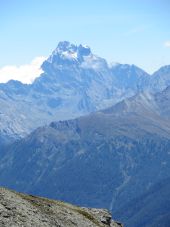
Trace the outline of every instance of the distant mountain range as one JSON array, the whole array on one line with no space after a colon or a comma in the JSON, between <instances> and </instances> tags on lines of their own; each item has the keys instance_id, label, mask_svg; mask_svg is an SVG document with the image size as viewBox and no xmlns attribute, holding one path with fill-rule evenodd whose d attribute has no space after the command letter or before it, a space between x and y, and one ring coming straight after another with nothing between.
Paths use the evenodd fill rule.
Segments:
<instances>
[{"instance_id":1,"label":"distant mountain range","mask_svg":"<svg viewBox=\"0 0 170 227\"><path fill-rule=\"evenodd\" d=\"M70 119L111 106L119 101L132 96L142 91L157 92L162 90L170 85L170 66L163 67L151 76L135 65L117 64L110 66L106 60L93 54L88 46L81 45L77 46L66 41L60 42L49 58L42 64L43 74L39 77L30 85L22 84L21 82L12 80L4 84L0 84L0 104L1 108L0 115L0 145L19 138L26 135L36 128L45 124L48 124L52 121L65 120Z\"/></svg>"},{"instance_id":2,"label":"distant mountain range","mask_svg":"<svg viewBox=\"0 0 170 227\"><path fill-rule=\"evenodd\" d=\"M30 85L23 84L17 81L10 81L5 84L0 84L0 102L1 106L0 117L0 185L20 191L62 200L84 206L110 209L117 219L122 221L130 227L142 227L147 226L145 221L152 226L156 223L163 221L167 223L169 212L162 207L166 205L169 209L169 203L166 203L166 192L164 198L160 199L159 193L164 193L170 185L157 191L157 185L161 185L170 178L170 70L170 66L164 66L151 76L136 66L117 64L111 66L103 59L93 54L89 47L81 45L77 46L66 42L61 42L48 59L42 64L43 74ZM152 200L152 191L158 199L157 209ZM147 219L144 214L151 212ZM146 210L140 205L142 200ZM130 210L127 208L131 204Z\"/></svg>"},{"instance_id":3,"label":"distant mountain range","mask_svg":"<svg viewBox=\"0 0 170 227\"><path fill-rule=\"evenodd\" d=\"M72 120L53 122L48 126L40 127L26 137L8 147L1 156L0 167L0 179L1 185L20 191L62 200L83 206L98 207L102 207L110 209L118 220L124 219L127 222L125 211L122 216L117 212L127 204L146 193L156 184L170 177L170 115L170 111L168 103L170 103L170 86L162 92L153 95L146 93L141 93L133 97L127 99L107 109L82 117ZM144 226L141 222L133 227L140 227Z\"/></svg>"}]
</instances>

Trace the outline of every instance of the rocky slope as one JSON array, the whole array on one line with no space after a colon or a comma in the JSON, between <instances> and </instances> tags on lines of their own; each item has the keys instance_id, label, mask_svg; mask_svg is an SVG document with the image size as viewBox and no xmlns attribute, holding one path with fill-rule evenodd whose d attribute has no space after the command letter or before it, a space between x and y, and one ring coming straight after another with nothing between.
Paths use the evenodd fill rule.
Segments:
<instances>
[{"instance_id":1,"label":"rocky slope","mask_svg":"<svg viewBox=\"0 0 170 227\"><path fill-rule=\"evenodd\" d=\"M115 227L119 227L123 226L121 223L113 221L110 214L107 210L101 209L94 209L77 207L70 204L64 203L60 201L51 200L47 199L19 193L5 189L6 188L0 188L0 226L8 227L10 226L21 227L29 227L33 226L40 227L54 226L59 227L71 227L75 226L80 227L102 227L106 226Z\"/></svg>"}]
</instances>

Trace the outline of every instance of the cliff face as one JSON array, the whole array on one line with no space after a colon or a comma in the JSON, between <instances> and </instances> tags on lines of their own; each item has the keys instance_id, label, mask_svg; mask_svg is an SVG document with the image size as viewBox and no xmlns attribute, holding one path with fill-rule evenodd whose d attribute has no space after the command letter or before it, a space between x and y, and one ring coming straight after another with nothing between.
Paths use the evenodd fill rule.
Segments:
<instances>
[{"instance_id":1,"label":"cliff face","mask_svg":"<svg viewBox=\"0 0 170 227\"><path fill-rule=\"evenodd\" d=\"M83 227L102 227L106 226L117 227L121 227L122 224L113 221L110 214L107 210L103 209L94 209L77 207L70 204L59 201L51 200L44 198L23 194L8 190L4 188L0 188L0 226L13 226L17 227L21 226L28 227L34 226L39 227L47 227L51 226L64 227L70 227L74 226Z\"/></svg>"}]
</instances>

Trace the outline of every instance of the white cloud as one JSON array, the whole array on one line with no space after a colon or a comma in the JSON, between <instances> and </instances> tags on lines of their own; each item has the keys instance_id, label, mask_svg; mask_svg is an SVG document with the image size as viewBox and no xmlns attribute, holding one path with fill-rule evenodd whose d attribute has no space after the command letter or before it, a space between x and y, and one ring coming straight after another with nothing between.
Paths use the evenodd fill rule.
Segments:
<instances>
[{"instance_id":1,"label":"white cloud","mask_svg":"<svg viewBox=\"0 0 170 227\"><path fill-rule=\"evenodd\" d=\"M42 63L46 58L42 56L38 57L36 57L36 58L32 60L30 64L21 65L21 66L10 65L4 66L1 68L0 69L0 82L3 83L4 83L12 79L20 81L23 83L29 84L33 82L35 78L39 76L42 72L42 70L40 67Z\"/></svg>"},{"instance_id":2,"label":"white cloud","mask_svg":"<svg viewBox=\"0 0 170 227\"><path fill-rule=\"evenodd\" d=\"M164 45L166 47L170 48L170 40L169 40L165 42Z\"/></svg>"}]
</instances>

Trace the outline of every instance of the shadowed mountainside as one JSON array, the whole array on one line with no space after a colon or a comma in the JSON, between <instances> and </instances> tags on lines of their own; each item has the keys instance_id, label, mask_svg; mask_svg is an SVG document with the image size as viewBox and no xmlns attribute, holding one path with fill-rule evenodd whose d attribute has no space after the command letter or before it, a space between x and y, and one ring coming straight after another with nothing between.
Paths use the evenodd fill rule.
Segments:
<instances>
[{"instance_id":1,"label":"shadowed mountainside","mask_svg":"<svg viewBox=\"0 0 170 227\"><path fill-rule=\"evenodd\" d=\"M118 217L125 223L127 227L154 227L156 226L169 227L170 221L170 178L168 178L154 185L146 192L139 197L129 203L125 204L120 210L114 213L113 212L114 217Z\"/></svg>"},{"instance_id":2,"label":"shadowed mountainside","mask_svg":"<svg viewBox=\"0 0 170 227\"><path fill-rule=\"evenodd\" d=\"M74 120L54 122L47 126L39 128L25 138L13 144L7 148L0 162L0 179L1 185L21 191L66 201L83 206L94 207L104 207L114 212L132 200L141 195L154 185L170 176L170 136L169 106L164 104L169 102L169 95L170 89L168 88L163 92L153 95L146 93L142 93L119 103L112 107Z\"/></svg>"}]
</instances>

